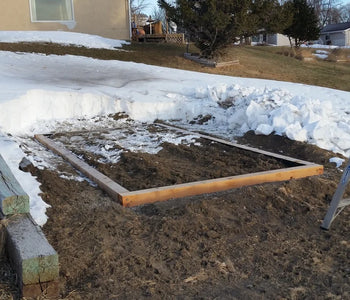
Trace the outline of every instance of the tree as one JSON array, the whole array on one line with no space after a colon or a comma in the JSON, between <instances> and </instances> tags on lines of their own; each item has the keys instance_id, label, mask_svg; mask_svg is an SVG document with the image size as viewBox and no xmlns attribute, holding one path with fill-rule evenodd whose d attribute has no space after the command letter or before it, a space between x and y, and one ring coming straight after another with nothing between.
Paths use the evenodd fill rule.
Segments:
<instances>
[{"instance_id":1,"label":"tree","mask_svg":"<svg viewBox=\"0 0 350 300\"><path fill-rule=\"evenodd\" d=\"M341 23L346 22L350 22L350 3L342 6L335 7L330 11L329 18L329 24Z\"/></svg>"},{"instance_id":2,"label":"tree","mask_svg":"<svg viewBox=\"0 0 350 300\"><path fill-rule=\"evenodd\" d=\"M147 17L146 15L142 13L148 6L147 0L130 0L131 17L134 24L132 25L133 27L139 25L144 18Z\"/></svg>"},{"instance_id":3,"label":"tree","mask_svg":"<svg viewBox=\"0 0 350 300\"><path fill-rule=\"evenodd\" d=\"M145 10L148 6L148 4L146 0L130 0L131 15L137 15L141 14L143 10Z\"/></svg>"},{"instance_id":4,"label":"tree","mask_svg":"<svg viewBox=\"0 0 350 300\"><path fill-rule=\"evenodd\" d=\"M293 17L291 25L286 28L283 32L289 39L292 47L293 41L296 48L297 48L303 43L307 41L314 40L318 39L320 33L320 29L318 26L318 18L313 7L308 4L306 0L291 0L284 4L286 10L292 13Z\"/></svg>"},{"instance_id":5,"label":"tree","mask_svg":"<svg viewBox=\"0 0 350 300\"><path fill-rule=\"evenodd\" d=\"M340 6L341 22L350 22L350 3L349 3L345 5L344 4L341 8Z\"/></svg>"},{"instance_id":6,"label":"tree","mask_svg":"<svg viewBox=\"0 0 350 300\"><path fill-rule=\"evenodd\" d=\"M324 27L325 25L330 24L334 22L332 19L336 13L339 0L308 0L308 2L314 9L317 16L319 20L319 24L320 28Z\"/></svg>"},{"instance_id":7,"label":"tree","mask_svg":"<svg viewBox=\"0 0 350 300\"><path fill-rule=\"evenodd\" d=\"M264 29L266 33L282 33L284 29L290 25L292 21L292 15L291 11L285 9L285 7L280 4L280 1L276 0L254 0L252 7L253 13L257 18L257 29Z\"/></svg>"},{"instance_id":8,"label":"tree","mask_svg":"<svg viewBox=\"0 0 350 300\"><path fill-rule=\"evenodd\" d=\"M153 10L152 15L153 20L160 21L161 21L162 25L162 28L163 32L167 32L167 27L168 27L166 15L165 10L159 7L155 7Z\"/></svg>"},{"instance_id":9,"label":"tree","mask_svg":"<svg viewBox=\"0 0 350 300\"><path fill-rule=\"evenodd\" d=\"M190 37L194 39L196 45L200 50L202 56L210 58L215 54L228 45L236 41L240 36L248 34L253 31L255 25L252 19L251 0L176 0L174 4L164 0L158 0L159 6L166 10L168 18L184 28Z\"/></svg>"}]
</instances>

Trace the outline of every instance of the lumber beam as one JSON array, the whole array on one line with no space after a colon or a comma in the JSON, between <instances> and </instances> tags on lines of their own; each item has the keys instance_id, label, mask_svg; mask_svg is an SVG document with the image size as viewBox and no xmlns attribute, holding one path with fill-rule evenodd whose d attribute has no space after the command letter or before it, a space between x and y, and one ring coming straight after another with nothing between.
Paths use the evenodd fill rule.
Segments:
<instances>
[{"instance_id":1,"label":"lumber beam","mask_svg":"<svg viewBox=\"0 0 350 300\"><path fill-rule=\"evenodd\" d=\"M35 296L41 296L43 290L38 287L50 286L59 278L59 268L58 255L51 245L48 242L42 231L29 214L13 215L7 219L6 233L7 237L6 246L10 260L17 274L22 292L28 295L35 292L34 287L36 287L37 293Z\"/></svg>"},{"instance_id":2,"label":"lumber beam","mask_svg":"<svg viewBox=\"0 0 350 300\"><path fill-rule=\"evenodd\" d=\"M25 213L29 213L29 196L25 193L23 189L16 179L2 156L0 155L0 206L2 214L6 216L9 215Z\"/></svg>"},{"instance_id":3,"label":"lumber beam","mask_svg":"<svg viewBox=\"0 0 350 300\"><path fill-rule=\"evenodd\" d=\"M85 175L96 183L99 187L110 195L114 200L120 201L120 194L129 191L123 187L115 182L111 179L86 163L73 154L64 147L60 146L50 139L43 135L34 135L37 140L55 153L60 155Z\"/></svg>"},{"instance_id":4,"label":"lumber beam","mask_svg":"<svg viewBox=\"0 0 350 300\"><path fill-rule=\"evenodd\" d=\"M194 134L201 138L219 143L244 150L264 155L278 159L290 162L294 164L303 165L314 165L314 163L294 158L288 156L267 151L240 144L239 144L232 142L219 138L206 135L197 132L193 132L182 128L177 126L173 126L168 124L162 123L156 123L158 126L172 130L175 130L181 132L185 134Z\"/></svg>"},{"instance_id":5,"label":"lumber beam","mask_svg":"<svg viewBox=\"0 0 350 300\"><path fill-rule=\"evenodd\" d=\"M203 58L202 58L198 55L194 55L190 53L184 53L184 57L187 59L203 65L209 67L214 67L212 68L221 67L225 67L239 64L239 60L234 60L225 62L221 62L219 63L215 61L210 60Z\"/></svg>"},{"instance_id":6,"label":"lumber beam","mask_svg":"<svg viewBox=\"0 0 350 300\"><path fill-rule=\"evenodd\" d=\"M175 185L157 188L148 189L125 193L121 194L122 205L128 207L151 203L158 201L163 201L171 199L210 193L227 190L239 187L252 185L271 182L275 182L301 178L309 176L319 175L323 173L323 166L319 165L310 165L306 166L302 166L277 170L253 173L251 174L234 176L222 178Z\"/></svg>"}]
</instances>

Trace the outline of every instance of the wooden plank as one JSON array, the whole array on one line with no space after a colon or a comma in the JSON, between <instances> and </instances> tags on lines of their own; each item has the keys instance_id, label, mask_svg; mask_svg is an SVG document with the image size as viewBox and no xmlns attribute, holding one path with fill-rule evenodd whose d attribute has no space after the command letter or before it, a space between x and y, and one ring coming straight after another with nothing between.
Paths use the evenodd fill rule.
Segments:
<instances>
[{"instance_id":1,"label":"wooden plank","mask_svg":"<svg viewBox=\"0 0 350 300\"><path fill-rule=\"evenodd\" d=\"M10 259L19 279L19 283L24 285L35 284L42 282L47 282L57 280L59 276L59 270L58 255L49 243L38 225L34 221L29 214L24 214L20 215L16 215L8 218L8 223L6 228L7 236L7 249Z\"/></svg>"},{"instance_id":2,"label":"wooden plank","mask_svg":"<svg viewBox=\"0 0 350 300\"><path fill-rule=\"evenodd\" d=\"M231 61L216 63L215 67L216 65L217 69L219 67L225 67L234 65L239 64L239 60L234 60L232 61Z\"/></svg>"},{"instance_id":3,"label":"wooden plank","mask_svg":"<svg viewBox=\"0 0 350 300\"><path fill-rule=\"evenodd\" d=\"M200 64L204 65L208 67L214 67L212 68L219 67L223 67L230 66L234 65L239 64L239 60L236 60L224 62L218 62L220 63L204 58L202 58L197 55L193 55L190 53L184 53L184 56L185 58Z\"/></svg>"},{"instance_id":4,"label":"wooden plank","mask_svg":"<svg viewBox=\"0 0 350 300\"><path fill-rule=\"evenodd\" d=\"M2 156L0 154L0 208L2 212L5 216L14 214L29 213L30 208L29 205L29 196L26 194L6 163Z\"/></svg>"},{"instance_id":5,"label":"wooden plank","mask_svg":"<svg viewBox=\"0 0 350 300\"><path fill-rule=\"evenodd\" d=\"M201 57L195 55L191 55L191 53L184 53L184 56L185 58L195 62L203 65L209 67L215 67L216 65L216 63L212 61L206 59L200 58Z\"/></svg>"},{"instance_id":6,"label":"wooden plank","mask_svg":"<svg viewBox=\"0 0 350 300\"><path fill-rule=\"evenodd\" d=\"M121 196L123 206L129 207L177 198L190 196L227 190L239 187L264 183L282 181L323 174L323 166L319 165L309 165L307 166L302 166L277 170L261 172L245 175L234 176L210 180L201 181L190 183L164 187L142 190L133 192L123 193Z\"/></svg>"},{"instance_id":7,"label":"wooden plank","mask_svg":"<svg viewBox=\"0 0 350 300\"><path fill-rule=\"evenodd\" d=\"M59 299L60 291L60 284L58 280L54 280L56 281L42 282L35 284L23 285L22 288L22 296L26 299Z\"/></svg>"},{"instance_id":8,"label":"wooden plank","mask_svg":"<svg viewBox=\"0 0 350 300\"><path fill-rule=\"evenodd\" d=\"M292 162L293 163L301 165L314 165L314 163L294 158L279 154L267 151L236 143L228 141L218 138L205 135L200 133L194 132L184 129L183 128L162 123L157 123L156 125L181 132L187 134L196 135L201 138L213 141L230 146L234 147L251 152L257 153L283 160Z\"/></svg>"},{"instance_id":9,"label":"wooden plank","mask_svg":"<svg viewBox=\"0 0 350 300\"><path fill-rule=\"evenodd\" d=\"M96 183L99 187L110 195L114 199L121 202L120 195L122 193L129 191L123 187L115 182L111 179L81 160L69 151L64 147L57 144L53 141L43 135L35 135L35 139L57 154L61 155L65 159L69 162L76 168Z\"/></svg>"}]
</instances>

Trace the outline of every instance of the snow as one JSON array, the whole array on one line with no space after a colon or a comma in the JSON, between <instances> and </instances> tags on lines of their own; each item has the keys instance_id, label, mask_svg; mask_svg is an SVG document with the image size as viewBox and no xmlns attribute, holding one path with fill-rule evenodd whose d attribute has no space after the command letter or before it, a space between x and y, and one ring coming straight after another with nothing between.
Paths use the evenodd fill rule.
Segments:
<instances>
[{"instance_id":1,"label":"snow","mask_svg":"<svg viewBox=\"0 0 350 300\"><path fill-rule=\"evenodd\" d=\"M124 41L104 38L99 36L79 33L59 31L0 31L0 42L12 43L25 42L56 43L67 45L83 46L87 48L94 48L111 49L113 50L119 48L124 44L128 44L128 42Z\"/></svg>"},{"instance_id":2,"label":"snow","mask_svg":"<svg viewBox=\"0 0 350 300\"><path fill-rule=\"evenodd\" d=\"M313 55L320 59L327 59L329 55L329 52L325 50L316 50L316 51Z\"/></svg>"},{"instance_id":3,"label":"snow","mask_svg":"<svg viewBox=\"0 0 350 300\"><path fill-rule=\"evenodd\" d=\"M113 121L108 115L123 112L129 116L137 125L141 122L152 122L157 119L170 120L174 123L193 130L200 130L232 140L250 130L254 130L258 134L273 134L284 135L294 140L310 143L346 156L350 156L350 92L286 82L213 75L159 67L129 62L96 60L91 58L67 55L63 56L8 52L2 51L0 55L0 152L31 199L31 213L36 221L42 226L47 220L45 213L47 206L41 199L39 184L32 176L19 170L18 165L25 156L38 167L54 168L56 157L31 139L34 134L42 133L78 130L90 130L101 128L111 128ZM46 40L98 48L110 44L112 48L123 43L119 41L113 42L96 36L56 32L0 32L0 41L17 41L21 40L40 41ZM132 149L139 144L153 143L157 138L135 136L136 144L123 145ZM200 116L211 115L211 119L202 125L189 123ZM104 150L104 160L118 159L109 152L111 145L106 142ZM176 136L169 136L163 139L174 143L178 142ZM154 149L158 149L160 145L154 143ZM67 178L71 178L70 174L61 174ZM144 151L151 151L149 146L145 147ZM194 137L188 136L188 142Z\"/></svg>"},{"instance_id":4,"label":"snow","mask_svg":"<svg viewBox=\"0 0 350 300\"><path fill-rule=\"evenodd\" d=\"M317 44L309 44L307 45L303 44L300 46L306 48L323 49L330 49L343 48L347 48L345 47L340 47L335 45L331 45Z\"/></svg>"},{"instance_id":5,"label":"snow","mask_svg":"<svg viewBox=\"0 0 350 300\"><path fill-rule=\"evenodd\" d=\"M160 131L150 132L145 124L139 124L132 122L126 122L124 121L112 129L100 131L89 131L88 133L74 132L67 136L65 135L54 138L55 142L60 144L72 151L81 150L99 155L98 163L116 163L120 160L120 155L123 151L140 152L156 154L162 149L162 144L166 142L178 145L189 145L193 144L198 145L197 139L198 135L192 134L184 135L177 132L169 131Z\"/></svg>"},{"instance_id":6,"label":"snow","mask_svg":"<svg viewBox=\"0 0 350 300\"><path fill-rule=\"evenodd\" d=\"M333 157L329 159L330 164L331 163L335 163L337 168L340 168L344 162L345 160L341 158L337 157Z\"/></svg>"}]
</instances>

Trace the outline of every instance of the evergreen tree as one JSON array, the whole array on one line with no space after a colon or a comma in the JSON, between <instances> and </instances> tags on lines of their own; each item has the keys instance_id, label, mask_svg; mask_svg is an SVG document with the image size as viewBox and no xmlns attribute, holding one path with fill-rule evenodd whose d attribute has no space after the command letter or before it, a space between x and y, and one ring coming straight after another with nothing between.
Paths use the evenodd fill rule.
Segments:
<instances>
[{"instance_id":1,"label":"evergreen tree","mask_svg":"<svg viewBox=\"0 0 350 300\"><path fill-rule=\"evenodd\" d=\"M196 45L200 50L203 57L213 57L213 55L228 45L234 42L243 35L249 34L255 30L256 21L254 21L251 9L252 0L176 0L174 5L165 0L158 0L159 5L167 11L167 16L177 24L186 29L187 33L194 39Z\"/></svg>"},{"instance_id":2,"label":"evergreen tree","mask_svg":"<svg viewBox=\"0 0 350 300\"><path fill-rule=\"evenodd\" d=\"M255 0L252 7L254 15L256 15L257 19L258 29L264 29L266 33L282 33L284 29L291 25L293 16L291 11L286 9L286 7L281 5L279 0Z\"/></svg>"},{"instance_id":3,"label":"evergreen tree","mask_svg":"<svg viewBox=\"0 0 350 300\"><path fill-rule=\"evenodd\" d=\"M283 32L289 39L292 47L293 42L297 48L303 43L307 41L314 40L318 39L320 33L320 29L318 26L318 18L315 12L314 8L309 5L306 0L292 0L285 3L284 6L286 10L291 12L293 17L291 25L286 28Z\"/></svg>"}]
</instances>

